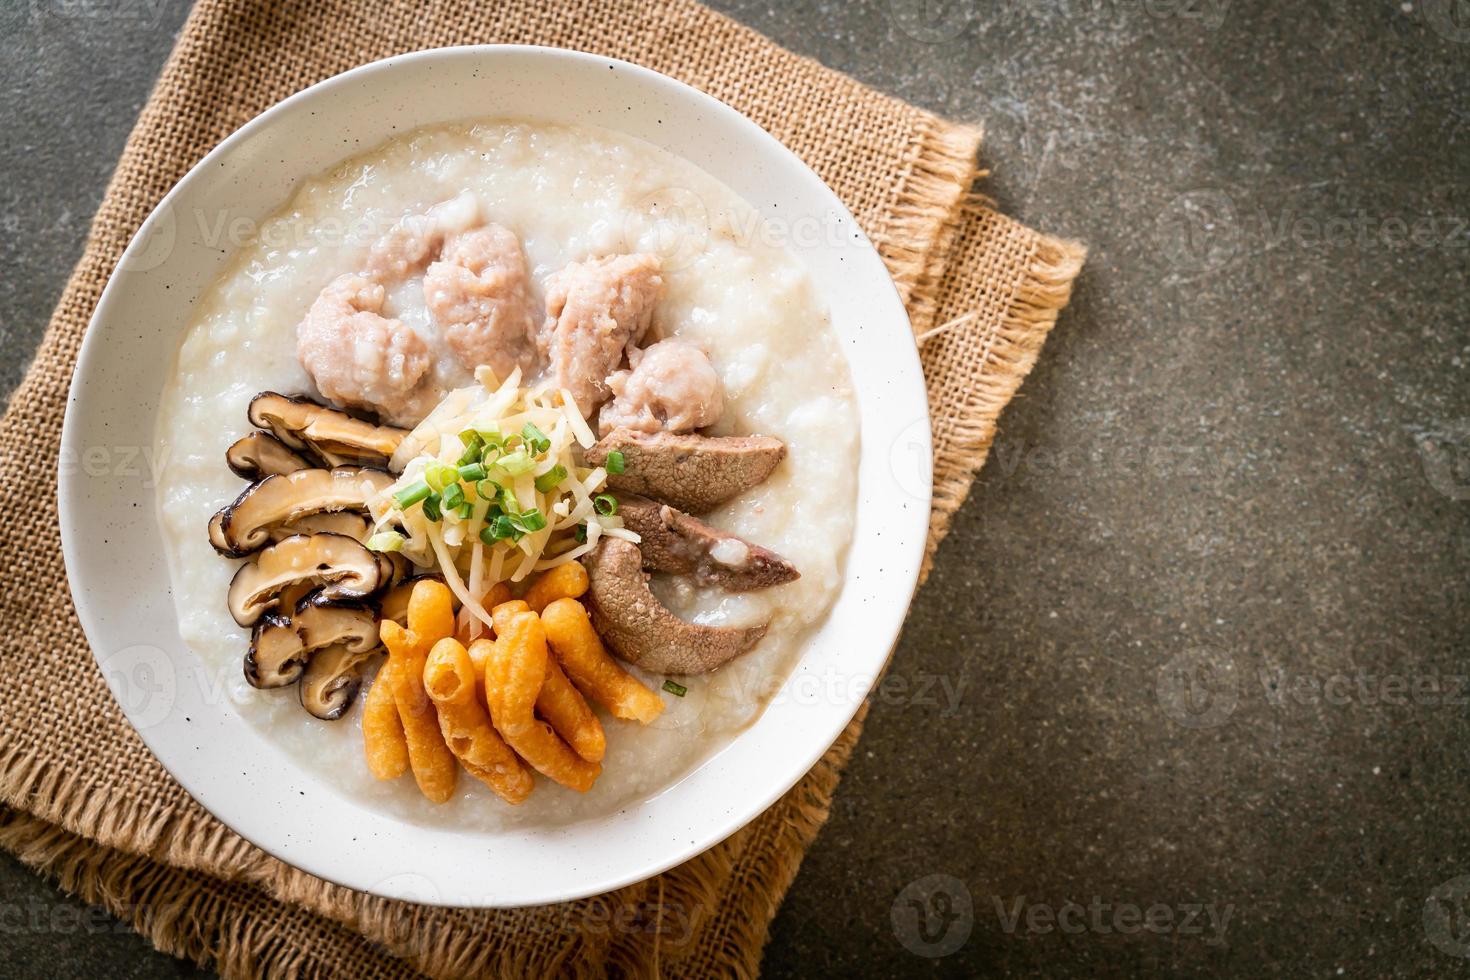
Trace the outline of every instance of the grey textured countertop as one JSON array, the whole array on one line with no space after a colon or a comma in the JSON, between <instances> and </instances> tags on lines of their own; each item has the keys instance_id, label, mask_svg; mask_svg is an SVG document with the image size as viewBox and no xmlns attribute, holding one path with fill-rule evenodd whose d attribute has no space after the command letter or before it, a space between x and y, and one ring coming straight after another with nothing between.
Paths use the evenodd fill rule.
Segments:
<instances>
[{"instance_id":1,"label":"grey textured countertop","mask_svg":"<svg viewBox=\"0 0 1470 980\"><path fill-rule=\"evenodd\" d=\"M1038 368L1003 419L1001 435L921 594L826 826L777 919L765 964L770 975L856 974L1452 976L1470 969L1470 833L1466 788L1470 706L1470 17L1459 0L1277 4L1239 0L872 0L807 4L722 0L715 5L791 48L943 115L987 124L988 193L1020 220L1089 242L1092 258ZM19 380L76 256L112 165L187 9L173 0L27 0L0 12L0 113L9 135L0 148L0 386ZM6 975L19 977L168 976L191 972L4 859L0 864Z\"/></svg>"}]
</instances>

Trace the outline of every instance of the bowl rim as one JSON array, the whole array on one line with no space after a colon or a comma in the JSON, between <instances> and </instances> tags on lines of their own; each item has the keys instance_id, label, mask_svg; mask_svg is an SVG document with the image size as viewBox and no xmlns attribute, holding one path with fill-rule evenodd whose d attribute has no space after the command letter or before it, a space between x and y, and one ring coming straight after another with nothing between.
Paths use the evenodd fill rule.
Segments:
<instances>
[{"instance_id":1,"label":"bowl rim","mask_svg":"<svg viewBox=\"0 0 1470 980\"><path fill-rule=\"evenodd\" d=\"M171 187L142 223L110 274L79 345L63 421L58 466L58 517L69 590L95 662L105 671L99 638L103 627L85 585L87 571L77 518L80 475L60 463L74 449L89 400L84 381L107 348L109 316L121 290L119 282L131 259L144 249L179 197L204 172L217 165L258 132L272 126L297 107L396 68L462 57L493 58L507 53L614 66L641 85L667 88L740 131L742 139L755 140L814 185L812 191L856 230L859 226L840 198L793 151L736 109L684 82L632 62L581 51L537 45L493 44L449 46L400 54L361 65L322 80L275 103L218 143ZM877 669L845 708L832 711L830 728L804 754L786 757L782 777L743 808L711 823L699 837L687 844L671 845L662 858L642 861L621 874L605 874L573 888L511 901L462 894L424 895L398 885L370 884L293 852L285 853L277 840L263 839L243 829L236 813L221 813L200 797L193 779L170 763L169 738L138 726L127 704L112 692L131 726L170 775L200 805L234 833L292 867L346 887L389 898L436 906L512 908L586 898L651 878L710 849L756 819L800 781L837 741L886 669L914 595L926 547L933 479L926 462L920 478L923 504L894 519L893 534L902 542L895 552L902 569L886 580L895 596L890 626L877 637L885 648ZM907 354L907 363L893 365L895 377L913 375L919 382L906 396L915 400L928 439L929 407L916 343ZM910 322L896 286L885 273L886 291L906 328ZM864 232L856 247L881 265L882 259ZM744 730L690 771L702 769L746 734ZM662 795L689 777L688 772L654 794ZM849 584L851 568L844 568L842 583L833 602ZM400 824L415 826L410 819L396 818ZM763 215L767 213L754 202L748 203ZM791 674L807 654L804 648ZM860 458L868 453L865 439Z\"/></svg>"}]
</instances>

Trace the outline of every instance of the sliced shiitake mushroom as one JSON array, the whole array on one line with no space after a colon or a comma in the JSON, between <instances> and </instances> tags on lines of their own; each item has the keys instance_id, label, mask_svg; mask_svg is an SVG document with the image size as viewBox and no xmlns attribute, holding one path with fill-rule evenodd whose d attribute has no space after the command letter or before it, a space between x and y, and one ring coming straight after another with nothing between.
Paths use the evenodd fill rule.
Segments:
<instances>
[{"instance_id":1,"label":"sliced shiitake mushroom","mask_svg":"<svg viewBox=\"0 0 1470 980\"><path fill-rule=\"evenodd\" d=\"M312 654L300 681L298 692L300 703L311 715L322 720L335 720L341 717L351 705L361 686L361 667L378 649L355 652L342 645L333 645Z\"/></svg>"},{"instance_id":2,"label":"sliced shiitake mushroom","mask_svg":"<svg viewBox=\"0 0 1470 980\"><path fill-rule=\"evenodd\" d=\"M378 645L379 639L376 614L372 607L364 603L349 603L333 599L321 589L305 597L297 605L291 619L304 649L307 653L333 645L343 645L353 652L368 652Z\"/></svg>"},{"instance_id":3,"label":"sliced shiitake mushroom","mask_svg":"<svg viewBox=\"0 0 1470 980\"><path fill-rule=\"evenodd\" d=\"M778 439L765 435L712 437L689 433L642 433L618 427L586 451L586 461L593 466L604 465L611 450L623 455L623 472L608 475L608 487L650 497L690 513L704 513L764 481L786 456L786 446Z\"/></svg>"},{"instance_id":4,"label":"sliced shiitake mushroom","mask_svg":"<svg viewBox=\"0 0 1470 980\"><path fill-rule=\"evenodd\" d=\"M382 577L379 593L385 595L395 588L401 583L408 578L414 567L412 563L400 553L392 552L377 552L378 561L382 571Z\"/></svg>"},{"instance_id":5,"label":"sliced shiitake mushroom","mask_svg":"<svg viewBox=\"0 0 1470 980\"><path fill-rule=\"evenodd\" d=\"M586 562L590 583L586 598L594 626L606 645L628 662L657 673L683 675L710 672L752 648L766 632L767 624L748 628L714 627L689 623L679 619L654 596L642 568L642 559L637 545L618 538L603 538Z\"/></svg>"},{"instance_id":6,"label":"sliced shiitake mushroom","mask_svg":"<svg viewBox=\"0 0 1470 980\"><path fill-rule=\"evenodd\" d=\"M282 475L269 476L253 484L212 518L209 527L210 543L221 553L229 557L243 557L270 542L272 527L295 524L314 514L349 510L366 512L369 500L392 484L393 478L386 471L363 467L340 467L333 469L310 469Z\"/></svg>"},{"instance_id":7,"label":"sliced shiitake mushroom","mask_svg":"<svg viewBox=\"0 0 1470 980\"><path fill-rule=\"evenodd\" d=\"M359 540L364 540L371 525L367 517L356 511L340 511L334 512L312 514L299 519L288 525L275 525L266 529L270 539L273 543L295 534L330 533L341 534Z\"/></svg>"},{"instance_id":8,"label":"sliced shiitake mushroom","mask_svg":"<svg viewBox=\"0 0 1470 980\"><path fill-rule=\"evenodd\" d=\"M280 593L289 586L305 581L322 584L321 594L326 600L365 599L378 590L383 572L375 554L357 541L341 534L295 535L264 549L251 561L241 566L231 581L227 606L238 624L252 627L266 611L279 608Z\"/></svg>"},{"instance_id":9,"label":"sliced shiitake mushroom","mask_svg":"<svg viewBox=\"0 0 1470 980\"><path fill-rule=\"evenodd\" d=\"M284 587L279 594L276 609L279 615L292 616L299 602L319 589L318 584L308 579L304 579Z\"/></svg>"},{"instance_id":10,"label":"sliced shiitake mushroom","mask_svg":"<svg viewBox=\"0 0 1470 980\"><path fill-rule=\"evenodd\" d=\"M298 680L306 664L307 656L289 617L275 612L264 612L254 625L248 650L244 659L244 675L248 683L257 688L266 689L284 687Z\"/></svg>"},{"instance_id":11,"label":"sliced shiitake mushroom","mask_svg":"<svg viewBox=\"0 0 1470 980\"><path fill-rule=\"evenodd\" d=\"M335 604L321 589L314 589L293 605L284 603L285 591L276 610L265 613L255 625L244 665L244 675L251 685L260 688L282 687L296 681L324 648L339 647L350 654L366 654L378 647L377 618L372 608L360 602Z\"/></svg>"},{"instance_id":12,"label":"sliced shiitake mushroom","mask_svg":"<svg viewBox=\"0 0 1470 980\"><path fill-rule=\"evenodd\" d=\"M234 442L226 451L226 462L230 469L243 478L254 481L272 475L282 475L313 467L313 463L291 449L267 432L254 431Z\"/></svg>"},{"instance_id":13,"label":"sliced shiitake mushroom","mask_svg":"<svg viewBox=\"0 0 1470 980\"><path fill-rule=\"evenodd\" d=\"M287 446L298 449L309 448L333 466L352 464L384 467L406 434L406 430L365 421L302 396L287 396L266 390L251 400L248 415L251 424L270 431Z\"/></svg>"}]
</instances>

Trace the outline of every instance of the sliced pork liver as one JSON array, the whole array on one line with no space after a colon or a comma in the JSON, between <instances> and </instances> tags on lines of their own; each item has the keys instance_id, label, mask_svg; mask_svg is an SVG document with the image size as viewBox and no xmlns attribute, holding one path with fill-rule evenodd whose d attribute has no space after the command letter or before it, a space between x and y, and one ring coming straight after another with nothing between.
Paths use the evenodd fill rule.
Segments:
<instances>
[{"instance_id":1,"label":"sliced pork liver","mask_svg":"<svg viewBox=\"0 0 1470 980\"><path fill-rule=\"evenodd\" d=\"M705 513L764 481L786 456L786 447L780 440L763 435L712 437L689 433L638 433L619 427L588 449L586 457L591 466L604 464L610 451L622 452L625 471L608 477L609 488L648 496L689 513Z\"/></svg>"},{"instance_id":2,"label":"sliced pork liver","mask_svg":"<svg viewBox=\"0 0 1470 980\"><path fill-rule=\"evenodd\" d=\"M589 588L586 599L594 626L605 643L623 660L656 673L682 675L711 672L755 646L767 631L767 624L746 628L713 627L684 622L662 605L649 588L638 546L620 539L604 538L585 562L589 575Z\"/></svg>"},{"instance_id":3,"label":"sliced pork liver","mask_svg":"<svg viewBox=\"0 0 1470 980\"><path fill-rule=\"evenodd\" d=\"M798 570L778 554L709 525L666 504L635 494L619 495L618 515L623 518L627 528L639 534L643 568L650 570L690 576L698 585L719 587L732 592L751 591L785 583L799 577Z\"/></svg>"}]
</instances>

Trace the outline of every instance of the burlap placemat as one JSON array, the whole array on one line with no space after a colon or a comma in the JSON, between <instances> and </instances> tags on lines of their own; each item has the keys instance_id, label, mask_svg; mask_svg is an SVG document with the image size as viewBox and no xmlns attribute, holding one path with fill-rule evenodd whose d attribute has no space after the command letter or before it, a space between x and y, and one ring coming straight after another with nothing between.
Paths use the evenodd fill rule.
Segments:
<instances>
[{"instance_id":1,"label":"burlap placemat","mask_svg":"<svg viewBox=\"0 0 1470 980\"><path fill-rule=\"evenodd\" d=\"M848 203L886 260L921 338L933 418L936 491L929 546L931 555L985 457L1000 412L1033 364L1082 264L1081 247L1031 232L970 197L979 131L951 125L794 55L690 0L643 5L509 0L488 4L354 3L344 0L293 3L205 0L195 9L127 147L35 362L0 424L0 540L10 554L28 556L27 576L0 593L0 620L8 625L0 657L0 844L87 901L103 904L164 950L212 965L226 975L464 976L469 975L749 975L756 972L770 921L825 816L840 772L862 726L863 711L815 769L758 820L711 851L657 878L596 899L514 912L437 909L378 899L323 882L279 863L227 830L175 785L125 722L95 667L70 603L55 524L34 520L35 487L49 485L55 471L60 423L76 351L99 293L128 239L160 197L213 145L266 107L322 78L390 54L450 44L512 42L565 46L626 58L679 78L735 106L800 154Z\"/></svg>"}]
</instances>

